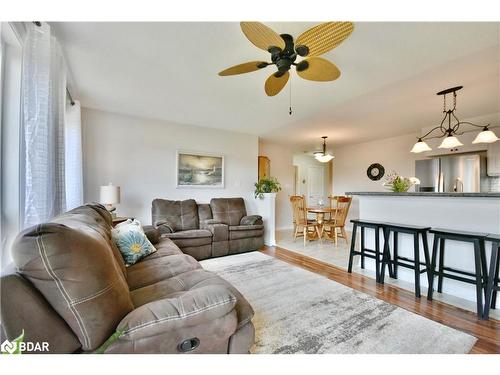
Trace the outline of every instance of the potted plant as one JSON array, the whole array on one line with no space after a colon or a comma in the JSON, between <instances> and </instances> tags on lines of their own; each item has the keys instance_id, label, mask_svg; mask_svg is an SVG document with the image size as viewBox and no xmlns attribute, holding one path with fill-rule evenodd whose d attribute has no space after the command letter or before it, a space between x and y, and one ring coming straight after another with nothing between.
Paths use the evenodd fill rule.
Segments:
<instances>
[{"instance_id":1,"label":"potted plant","mask_svg":"<svg viewBox=\"0 0 500 375\"><path fill-rule=\"evenodd\" d=\"M281 190L281 186L277 179L273 177L266 177L268 178L263 178L254 184L255 188L254 194L255 198L263 199L265 193L275 193L280 191Z\"/></svg>"},{"instance_id":2,"label":"potted plant","mask_svg":"<svg viewBox=\"0 0 500 375\"><path fill-rule=\"evenodd\" d=\"M419 178L413 177L404 177L399 175L395 172L393 172L385 178L383 185L387 188L393 192L408 192L409 188L416 184L420 184Z\"/></svg>"}]
</instances>

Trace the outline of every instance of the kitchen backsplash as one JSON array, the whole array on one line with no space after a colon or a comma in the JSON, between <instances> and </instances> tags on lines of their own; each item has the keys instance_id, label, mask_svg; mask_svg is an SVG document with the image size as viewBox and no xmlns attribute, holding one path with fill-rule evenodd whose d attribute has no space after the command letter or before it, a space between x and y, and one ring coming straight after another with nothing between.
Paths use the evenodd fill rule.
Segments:
<instances>
[{"instance_id":1,"label":"kitchen backsplash","mask_svg":"<svg viewBox=\"0 0 500 375\"><path fill-rule=\"evenodd\" d=\"M488 192L500 192L500 176L498 177L490 177L486 178L486 182L485 185L487 189Z\"/></svg>"}]
</instances>

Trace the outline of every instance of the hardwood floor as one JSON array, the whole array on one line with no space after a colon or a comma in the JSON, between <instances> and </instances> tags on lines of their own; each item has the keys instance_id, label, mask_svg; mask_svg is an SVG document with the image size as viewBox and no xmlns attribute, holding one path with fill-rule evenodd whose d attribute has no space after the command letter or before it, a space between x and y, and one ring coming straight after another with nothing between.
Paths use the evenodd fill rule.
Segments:
<instances>
[{"instance_id":1,"label":"hardwood floor","mask_svg":"<svg viewBox=\"0 0 500 375\"><path fill-rule=\"evenodd\" d=\"M419 299L411 292L392 285L381 285L376 283L374 279L355 273L350 274L345 270L327 263L278 247L265 247L260 251L266 254L321 275L347 286L435 321L453 328L469 333L479 339L470 352L477 354L500 353L500 321L494 320L484 321L478 320L475 313L438 301L428 301L424 296Z\"/></svg>"}]
</instances>

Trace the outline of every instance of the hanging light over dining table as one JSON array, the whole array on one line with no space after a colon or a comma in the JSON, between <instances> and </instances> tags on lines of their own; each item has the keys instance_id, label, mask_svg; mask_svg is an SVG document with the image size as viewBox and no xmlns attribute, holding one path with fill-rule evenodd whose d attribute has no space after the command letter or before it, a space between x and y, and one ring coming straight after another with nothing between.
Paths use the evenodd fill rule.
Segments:
<instances>
[{"instance_id":1,"label":"hanging light over dining table","mask_svg":"<svg viewBox=\"0 0 500 375\"><path fill-rule=\"evenodd\" d=\"M326 152L326 139L328 138L327 136L323 136L322 138L323 140L322 151L320 151L314 152L315 159L319 161L319 162L326 163L330 161L334 158L334 156Z\"/></svg>"}]
</instances>

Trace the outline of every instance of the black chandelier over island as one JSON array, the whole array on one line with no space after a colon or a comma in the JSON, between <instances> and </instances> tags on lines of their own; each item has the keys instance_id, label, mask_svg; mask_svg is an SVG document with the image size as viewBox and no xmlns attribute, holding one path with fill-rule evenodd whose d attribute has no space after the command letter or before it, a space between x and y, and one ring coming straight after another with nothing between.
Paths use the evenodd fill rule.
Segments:
<instances>
[{"instance_id":1,"label":"black chandelier over island","mask_svg":"<svg viewBox=\"0 0 500 375\"><path fill-rule=\"evenodd\" d=\"M494 132L489 129L490 124L484 125L479 125L469 122L459 120L455 114L457 91L463 88L463 86L458 86L438 92L437 95L443 95L443 113L445 114L439 126L432 129L423 136L418 138L418 140L410 151L413 153L419 153L433 150L425 141L426 139L439 138L444 138L438 148L444 148L442 149L453 148L463 146L463 143L455 136L464 134L464 132L460 132L460 125L469 125L475 127L482 128L482 130L473 141L472 144L485 143L491 143L495 142L499 139ZM453 106L451 109L447 109L446 102L446 94L453 94ZM452 121L457 121L453 125ZM436 135L432 135L432 133L437 133ZM446 119L447 121L447 125L445 125Z\"/></svg>"}]
</instances>

